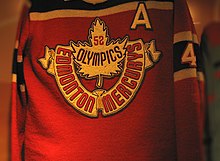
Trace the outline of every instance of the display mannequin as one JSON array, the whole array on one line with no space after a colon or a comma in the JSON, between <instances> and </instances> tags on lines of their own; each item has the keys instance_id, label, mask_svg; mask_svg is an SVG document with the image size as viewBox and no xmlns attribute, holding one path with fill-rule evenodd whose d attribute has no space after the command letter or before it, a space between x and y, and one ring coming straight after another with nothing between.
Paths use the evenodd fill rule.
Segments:
<instances>
[{"instance_id":1,"label":"display mannequin","mask_svg":"<svg viewBox=\"0 0 220 161\"><path fill-rule=\"evenodd\" d=\"M220 34L219 30L220 26L220 22L219 21L215 21L206 26L203 33L202 37L201 46L201 50L203 54L204 58L205 69L206 81L207 105L206 108L206 123L205 132L206 148L207 160L210 161L212 160L215 161L219 160L220 156L219 154L220 148L220 122L219 117L220 113L219 109L220 105Z\"/></svg>"}]
</instances>

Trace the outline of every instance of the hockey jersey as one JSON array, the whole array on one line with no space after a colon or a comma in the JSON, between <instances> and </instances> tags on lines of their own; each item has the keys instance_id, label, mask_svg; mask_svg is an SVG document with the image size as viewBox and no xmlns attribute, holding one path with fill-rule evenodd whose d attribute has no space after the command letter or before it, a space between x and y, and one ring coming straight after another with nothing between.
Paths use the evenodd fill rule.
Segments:
<instances>
[{"instance_id":1,"label":"hockey jersey","mask_svg":"<svg viewBox=\"0 0 220 161\"><path fill-rule=\"evenodd\" d=\"M199 83L203 81L201 69L198 41L187 5L184 0L173 1L169 0L150 0L146 1L128 0L110 0L100 3L90 3L80 0L33 0L24 7L18 30L16 45L14 56L11 119L11 160L16 161L22 160L51 161L85 161L89 160L102 161L177 161L201 161L201 140L200 125L201 119L200 112L201 104Z\"/></svg>"}]
</instances>

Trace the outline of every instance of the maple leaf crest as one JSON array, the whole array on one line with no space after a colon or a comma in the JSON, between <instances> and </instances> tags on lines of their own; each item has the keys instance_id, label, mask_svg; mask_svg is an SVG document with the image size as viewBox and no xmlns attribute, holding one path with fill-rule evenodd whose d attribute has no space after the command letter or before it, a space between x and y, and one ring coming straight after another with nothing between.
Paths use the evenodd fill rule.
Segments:
<instances>
[{"instance_id":1,"label":"maple leaf crest","mask_svg":"<svg viewBox=\"0 0 220 161\"><path fill-rule=\"evenodd\" d=\"M113 38L110 42L110 38L108 34L108 29L104 22L98 18L96 18L94 22L93 22L89 31L88 42L83 42L79 41L76 43L72 41L71 45L74 51L73 56L74 54L74 61L76 64L78 69L77 73L80 74L81 77L85 77L86 79L90 79L97 78L96 87L101 88L103 84L103 77L111 78L119 74L122 70L121 68L122 66L121 62L125 57L126 48L125 48L128 38L127 36L122 39L118 38L117 40L113 40Z\"/></svg>"}]
</instances>

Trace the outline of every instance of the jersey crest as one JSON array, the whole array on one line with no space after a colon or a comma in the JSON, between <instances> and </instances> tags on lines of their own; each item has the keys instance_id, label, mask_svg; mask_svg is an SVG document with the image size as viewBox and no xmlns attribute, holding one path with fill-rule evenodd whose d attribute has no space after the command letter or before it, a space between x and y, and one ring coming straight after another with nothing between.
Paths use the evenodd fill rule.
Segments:
<instances>
[{"instance_id":1,"label":"jersey crest","mask_svg":"<svg viewBox=\"0 0 220 161\"><path fill-rule=\"evenodd\" d=\"M55 48L45 47L44 57L38 59L43 68L50 74L54 76L60 91L68 103L75 109L81 113L89 117L98 117L100 111L103 116L109 116L117 113L126 107L133 99L140 87L144 77L146 70L151 69L159 61L162 54L156 48L156 41L152 40L144 43L142 39L134 40L129 40L129 35L115 40L110 38L107 25L100 18L96 18L91 25L88 36L88 41L70 41L68 45L57 45ZM94 89L88 89L85 83L92 80L95 81ZM117 81L107 88L105 86L105 81L114 79ZM83 78L84 84L82 81Z\"/></svg>"}]
</instances>

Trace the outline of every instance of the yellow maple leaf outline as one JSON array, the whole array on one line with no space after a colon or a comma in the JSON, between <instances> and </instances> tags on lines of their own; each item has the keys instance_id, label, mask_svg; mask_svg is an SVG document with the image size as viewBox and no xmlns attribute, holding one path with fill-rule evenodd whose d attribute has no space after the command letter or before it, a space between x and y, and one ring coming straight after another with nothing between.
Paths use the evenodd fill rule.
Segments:
<instances>
[{"instance_id":1,"label":"yellow maple leaf outline","mask_svg":"<svg viewBox=\"0 0 220 161\"><path fill-rule=\"evenodd\" d=\"M126 46L128 40L128 36L125 36L121 41L121 38L117 38L116 40L112 39L110 41L110 38L108 32L108 27L106 26L104 21L100 20L100 18L96 18L92 23L90 28L89 31L88 38L88 42L86 41L83 42L79 41L78 40L76 44L74 41L70 41L70 45L72 46L73 50L74 62L77 66L78 70L75 72L81 76L79 77L83 77L87 79L92 79L97 78L96 87L101 88L103 85L103 77L107 78L111 78L118 75L122 72L123 69L122 68L123 64L122 63L125 57L126 50L125 46ZM76 59L74 53L76 53L76 49L74 48L87 47L93 48L92 35L94 32L94 28L97 24L98 22L99 24L99 25L103 27L103 29L102 29L105 34L105 36L106 40L104 45L107 47L109 46L113 46L116 44L122 44L124 52L122 58L117 63L117 67L118 69L113 72L109 72L109 74L95 74L94 76L90 76L90 74L85 74L85 72L81 71L82 69L82 65L76 61Z\"/></svg>"}]
</instances>

